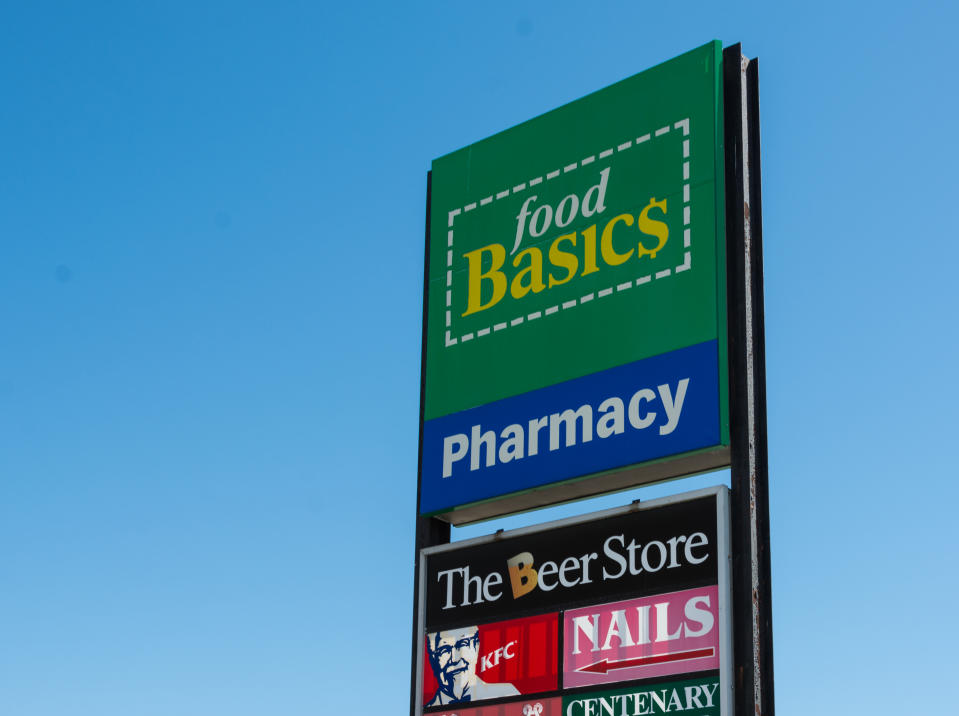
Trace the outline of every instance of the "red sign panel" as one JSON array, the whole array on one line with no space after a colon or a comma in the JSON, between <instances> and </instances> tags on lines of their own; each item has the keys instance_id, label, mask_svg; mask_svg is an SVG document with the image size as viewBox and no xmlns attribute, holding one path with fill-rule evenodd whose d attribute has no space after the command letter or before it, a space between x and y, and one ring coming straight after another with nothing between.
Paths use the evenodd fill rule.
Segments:
<instances>
[{"instance_id":1,"label":"red sign panel","mask_svg":"<svg viewBox=\"0 0 959 716\"><path fill-rule=\"evenodd\" d=\"M473 708L452 710L437 712L429 716L563 716L562 699L558 697L545 699L531 698L505 704L490 705Z\"/></svg>"},{"instance_id":2,"label":"red sign panel","mask_svg":"<svg viewBox=\"0 0 959 716\"><path fill-rule=\"evenodd\" d=\"M424 658L423 703L427 708L441 705L463 703L503 697L540 693L558 689L558 613L552 613L532 617L481 625L471 625L428 633L425 640ZM531 714L538 714L533 703ZM539 716L549 716L544 709Z\"/></svg>"},{"instance_id":3,"label":"red sign panel","mask_svg":"<svg viewBox=\"0 0 959 716\"><path fill-rule=\"evenodd\" d=\"M719 594L717 585L566 611L564 618L564 687L586 686L719 668Z\"/></svg>"}]
</instances>

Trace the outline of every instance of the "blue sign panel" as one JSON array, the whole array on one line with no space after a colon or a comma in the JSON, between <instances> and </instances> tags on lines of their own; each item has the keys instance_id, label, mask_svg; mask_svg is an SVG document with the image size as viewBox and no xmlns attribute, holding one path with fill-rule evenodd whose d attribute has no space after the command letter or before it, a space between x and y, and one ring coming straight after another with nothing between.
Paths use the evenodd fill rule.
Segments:
<instances>
[{"instance_id":1,"label":"blue sign panel","mask_svg":"<svg viewBox=\"0 0 959 716\"><path fill-rule=\"evenodd\" d=\"M560 481L715 446L720 440L720 414L717 340L711 340L424 422L421 513L438 513L457 506Z\"/></svg>"}]
</instances>

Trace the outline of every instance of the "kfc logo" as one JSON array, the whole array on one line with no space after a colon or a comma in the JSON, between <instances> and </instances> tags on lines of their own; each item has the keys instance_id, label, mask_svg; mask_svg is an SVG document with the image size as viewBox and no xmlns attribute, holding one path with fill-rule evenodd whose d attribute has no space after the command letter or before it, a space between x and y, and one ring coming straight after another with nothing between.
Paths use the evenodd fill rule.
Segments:
<instances>
[{"instance_id":1,"label":"kfc logo","mask_svg":"<svg viewBox=\"0 0 959 716\"><path fill-rule=\"evenodd\" d=\"M430 668L424 670L423 703L426 708L450 704L461 704L553 690L558 688L558 660L559 614L550 614L482 625L471 625L430 632L425 635L425 662ZM536 702L530 702L533 716L540 716L535 710Z\"/></svg>"},{"instance_id":2,"label":"kfc logo","mask_svg":"<svg viewBox=\"0 0 959 716\"><path fill-rule=\"evenodd\" d=\"M478 626L471 626L463 628L438 632L427 635L427 646L429 653L429 661L436 679L439 685L433 697L425 706L467 702L516 695L520 693L511 683L488 684L476 674L476 668L479 657L480 643ZM488 664L489 657L485 656L484 666ZM503 652L502 647L496 657Z\"/></svg>"}]
</instances>

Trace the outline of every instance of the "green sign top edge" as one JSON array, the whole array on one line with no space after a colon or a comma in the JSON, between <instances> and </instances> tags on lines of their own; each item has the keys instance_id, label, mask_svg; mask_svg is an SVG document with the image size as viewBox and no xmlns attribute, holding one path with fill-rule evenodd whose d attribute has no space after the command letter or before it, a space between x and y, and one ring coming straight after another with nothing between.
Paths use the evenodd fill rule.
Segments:
<instances>
[{"instance_id":1,"label":"green sign top edge","mask_svg":"<svg viewBox=\"0 0 959 716\"><path fill-rule=\"evenodd\" d=\"M655 72L670 64L682 59L711 49L713 57L718 66L722 56L722 43L718 40L712 40L707 43L619 80L546 111L532 118L523 121L510 127L496 132L464 146L434 158L430 164L434 167L438 163L459 153L473 149L487 142L495 140L503 134L537 123L545 117L562 111L572 105L591 98L619 85Z\"/></svg>"}]
</instances>

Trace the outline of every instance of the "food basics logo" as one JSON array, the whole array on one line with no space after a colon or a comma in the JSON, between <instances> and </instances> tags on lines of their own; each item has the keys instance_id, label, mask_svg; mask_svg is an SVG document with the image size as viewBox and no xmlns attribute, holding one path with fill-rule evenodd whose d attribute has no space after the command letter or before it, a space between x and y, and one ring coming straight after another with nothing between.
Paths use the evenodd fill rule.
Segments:
<instances>
[{"instance_id":1,"label":"food basics logo","mask_svg":"<svg viewBox=\"0 0 959 716\"><path fill-rule=\"evenodd\" d=\"M450 348L538 320L543 320L625 291L642 290L646 285L673 277L692 268L693 241L691 222L690 180L691 126L687 117L638 135L537 176L522 181L448 211L445 301L445 347ZM681 194L672 182L636 191L630 178L640 171L648 152L665 150L681 182Z\"/></svg>"}]
</instances>

